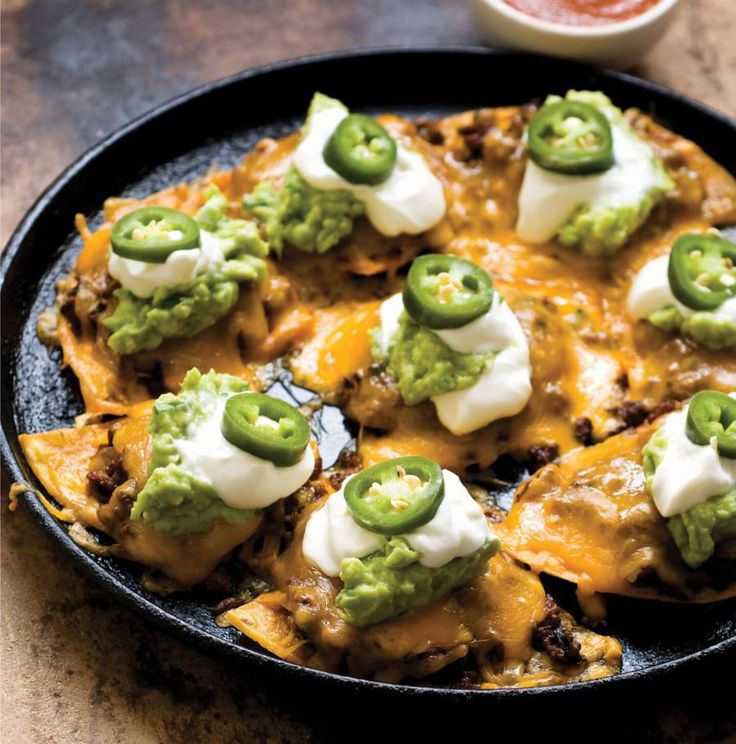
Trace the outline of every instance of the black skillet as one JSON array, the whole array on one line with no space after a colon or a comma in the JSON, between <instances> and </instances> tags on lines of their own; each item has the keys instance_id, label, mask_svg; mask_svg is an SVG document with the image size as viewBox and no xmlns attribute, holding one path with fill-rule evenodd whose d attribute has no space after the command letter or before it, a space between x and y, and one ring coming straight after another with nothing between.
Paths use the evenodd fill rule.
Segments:
<instances>
[{"instance_id":1,"label":"black skillet","mask_svg":"<svg viewBox=\"0 0 736 744\"><path fill-rule=\"evenodd\" d=\"M75 378L60 368L59 353L48 354L35 335L35 320L42 308L54 302L54 281L69 270L81 244L72 227L75 212L86 213L93 227L100 223L100 206L109 195L141 196L205 173L212 164L230 168L262 137L280 137L298 126L315 89L345 100L353 109L436 116L471 108L521 103L570 88L602 89L621 107L637 106L680 134L694 140L729 170L736 174L736 122L661 87L624 75L560 60L477 49L453 48L348 52L283 63L243 73L203 87L163 105L107 137L66 170L36 202L17 229L2 256L2 450L6 478L38 485L19 448L18 435L68 425L82 409ZM28 495L22 502L79 566L128 605L172 632L235 662L244 662L257 673L287 684L316 683L325 692L396 699L430 705L439 701L525 705L527 701L580 701L607 691L621 693L641 680L656 684L664 674L732 653L736 645L736 601L688 607L615 598L611 599L609 631L621 640L625 652L622 675L570 686L517 690L483 691L382 684L304 669L276 659L232 630L217 628L205 603L195 596L160 597L147 592L138 583L139 570L127 563L98 557L79 549L35 497ZM335 453L351 438L338 411L331 409L322 412L322 445ZM554 581L552 589L573 607L569 586ZM303 399L306 393L284 381L281 393Z\"/></svg>"}]
</instances>

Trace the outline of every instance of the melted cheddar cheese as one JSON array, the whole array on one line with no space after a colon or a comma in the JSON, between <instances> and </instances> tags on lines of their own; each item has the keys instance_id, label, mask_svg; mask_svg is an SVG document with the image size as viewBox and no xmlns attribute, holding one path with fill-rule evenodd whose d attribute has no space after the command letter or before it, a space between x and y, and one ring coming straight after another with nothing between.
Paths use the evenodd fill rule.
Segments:
<instances>
[{"instance_id":1,"label":"melted cheddar cheese","mask_svg":"<svg viewBox=\"0 0 736 744\"><path fill-rule=\"evenodd\" d=\"M63 429L37 434L24 434L19 437L24 454L34 473L51 496L78 521L87 526L102 529L101 524L97 516L98 501L89 491L86 475L90 468L90 461L96 456L99 449L107 444L112 425L108 423L91 425L74 429Z\"/></svg>"},{"instance_id":2,"label":"melted cheddar cheese","mask_svg":"<svg viewBox=\"0 0 736 744\"><path fill-rule=\"evenodd\" d=\"M736 584L724 576L720 581L706 571L692 571L685 565L673 540L648 491L640 453L658 425L654 423L614 436L595 446L577 449L562 457L559 463L547 465L519 487L507 519L495 528L506 550L538 572L544 572L576 583L581 594L586 595L601 592L662 599L686 599L694 601L710 601L736 595Z\"/></svg>"},{"instance_id":3,"label":"melted cheddar cheese","mask_svg":"<svg viewBox=\"0 0 736 744\"><path fill-rule=\"evenodd\" d=\"M667 251L678 234L736 220L736 182L694 144L680 138L635 111L628 115L633 126L660 154L678 188L625 249L610 259L591 259L553 244L527 246L515 236L516 201L526 159L521 137L531 109L511 107L458 114L433 124L433 135L423 139L411 123L391 115L380 120L405 145L421 152L444 186L449 209L441 223L424 236L383 237L361 219L343 246L318 257L287 248L280 261L270 261L267 279L258 287L242 287L237 307L214 326L189 339L171 339L155 350L119 360L106 346L107 332L99 322L89 322L89 306L99 298L106 281L109 224L87 236L75 270L74 324L61 312L59 338L66 360L78 376L88 411L122 413L128 404L150 397L146 384L152 374L165 389L173 390L191 366L233 373L255 382L257 366L286 354L297 383L344 402L349 413L368 428L361 438L361 452L368 464L396 455L439 452L442 466L460 470L472 466L489 467L502 453L524 456L532 447L553 446L562 453L576 446L575 423L587 418L597 439L606 436L622 425L621 411L632 400L650 411L665 399L681 399L704 387L728 391L736 386L736 353L709 351L629 318L624 305L632 277L645 262ZM345 380L370 374L370 329L376 325L379 302L402 287L395 271L423 249L441 250L467 257L487 269L525 328L531 344L534 393L520 416L498 422L464 437L454 437L439 424L429 402L410 409L394 399L385 404L396 409L376 434L371 417L345 393ZM279 141L262 140L237 168L208 177L228 196L235 214L243 195L263 178L279 183L287 171L297 139L292 135ZM144 200L194 212L203 202L207 179L188 186L180 185ZM104 215L111 222L140 202L108 200Z\"/></svg>"},{"instance_id":4,"label":"melted cheddar cheese","mask_svg":"<svg viewBox=\"0 0 736 744\"><path fill-rule=\"evenodd\" d=\"M307 509L301 516L289 548L274 561L271 569L275 590L225 614L222 619L283 659L333 671L345 664L349 674L393 682L409 677L422 677L435 672L455 661L470 655L478 666L485 686L519 686L558 683L597 674L602 676L615 673L620 666L621 648L615 640L576 627L574 632L581 642L584 661L580 664L554 663L549 656L533 649L533 631L546 616L545 591L537 576L503 553L492 557L484 574L443 599L431 603L408 614L364 629L347 624L335 602L342 583L326 576L305 560L302 551L303 531L310 512L323 505L321 500Z\"/></svg>"},{"instance_id":5,"label":"melted cheddar cheese","mask_svg":"<svg viewBox=\"0 0 736 744\"><path fill-rule=\"evenodd\" d=\"M103 320L114 310L114 284L107 272L111 223L141 204L160 204L194 214L203 203L208 185L214 182L229 199L232 216L240 216L241 198L265 178L279 185L288 170L298 135L260 141L237 168L168 189L143 200L108 199L104 210L105 224L92 234L78 218L84 245L71 275L58 283L57 333L64 360L78 378L87 413L121 416L114 421L20 437L23 450L36 475L70 520L108 532L130 558L167 575L178 589L204 581L237 545L243 562L272 579L272 590L221 616L257 643L287 661L389 681L429 675L459 659L473 659L484 687L540 685L591 679L617 672L622 652L617 641L580 627L564 612L562 622L581 647L582 664L562 664L534 645L534 632L547 615L544 590L537 576L519 562L576 583L585 597L601 592L711 600L736 591L715 585L706 573L687 571L645 488L638 453L651 432L649 426L611 436L632 423L626 411L646 412L701 389L736 390L736 351L712 352L627 316L625 302L633 276L646 262L667 252L678 234L736 222L736 181L700 149L634 110L626 115L633 127L659 154L676 187L624 249L610 259L591 259L553 243L530 246L516 237L517 201L526 161L523 134L533 106L472 111L417 125L395 116L381 116L381 123L407 147L421 153L444 187L448 213L437 226L422 236L384 237L361 218L342 245L319 257L287 247L278 259L267 259L266 277L259 285L243 286L233 311L193 338L166 340L158 349L120 358L109 349ZM220 524L203 533L171 537L130 519L130 507L146 481L151 442L147 430L151 397L173 390L192 366L237 375L259 387L264 365L280 358L290 367L296 382L339 404L360 424L359 450L364 466L399 455L425 455L456 471L490 467L504 453L524 460L535 447L564 456L522 485L507 520L495 528L508 550L492 558L485 573L467 586L408 615L360 631L346 623L334 604L341 585L305 562L300 546L309 506L291 533L282 504L244 525ZM370 331L377 324L379 303L402 288L401 269L422 251L443 251L469 258L486 269L520 321L530 342L533 393L522 413L458 438L440 426L431 403L403 406L395 385L372 359ZM118 457L127 479L101 501L86 477L110 460ZM582 438L606 439L595 447L578 448Z\"/></svg>"},{"instance_id":6,"label":"melted cheddar cheese","mask_svg":"<svg viewBox=\"0 0 736 744\"><path fill-rule=\"evenodd\" d=\"M34 472L47 490L76 523L106 531L117 543L125 557L161 572L172 580L177 588L198 584L205 580L228 553L256 533L262 521L258 517L243 523L233 524L219 523L204 532L173 536L161 534L145 522L130 520L130 510L137 494L145 485L151 445L147 427L150 416L150 401L131 408L130 416L112 423L94 424L44 433L21 436L21 447ZM87 474L103 463L97 461L110 453L109 441L121 460L128 479L116 488L107 503L101 503L87 479Z\"/></svg>"}]
</instances>

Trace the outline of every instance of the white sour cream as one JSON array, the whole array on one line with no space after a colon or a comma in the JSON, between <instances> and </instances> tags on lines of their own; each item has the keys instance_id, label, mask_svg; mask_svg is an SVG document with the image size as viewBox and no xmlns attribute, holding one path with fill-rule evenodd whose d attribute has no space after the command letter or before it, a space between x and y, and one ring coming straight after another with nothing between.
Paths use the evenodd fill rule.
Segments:
<instances>
[{"instance_id":1,"label":"white sour cream","mask_svg":"<svg viewBox=\"0 0 736 744\"><path fill-rule=\"evenodd\" d=\"M531 243L542 243L551 240L559 229L581 205L604 202L615 207L639 203L659 181L650 147L615 124L612 124L614 165L603 173L587 175L570 175L558 173L541 168L529 158L527 164L519 198L519 215L516 230L520 238Z\"/></svg>"},{"instance_id":2,"label":"white sour cream","mask_svg":"<svg viewBox=\"0 0 736 744\"><path fill-rule=\"evenodd\" d=\"M713 312L714 317L720 320L735 324L736 324L736 297L732 297L717 308Z\"/></svg>"},{"instance_id":3,"label":"white sour cream","mask_svg":"<svg viewBox=\"0 0 736 744\"><path fill-rule=\"evenodd\" d=\"M481 508L462 484L457 475L447 470L443 470L445 493L437 512L429 522L413 531L401 536L420 555L419 563L430 568L439 568L455 558L473 553L493 536ZM348 558L361 558L382 548L386 538L366 530L354 521L344 498L344 488L330 496L325 504L311 515L306 525L302 548L305 558L327 576L338 577L342 561Z\"/></svg>"},{"instance_id":4,"label":"white sour cream","mask_svg":"<svg viewBox=\"0 0 736 744\"><path fill-rule=\"evenodd\" d=\"M156 289L163 287L171 287L187 283L202 274L211 272L224 261L224 241L207 231L200 230L200 247L172 252L163 263L150 263L122 257L111 250L108 261L108 273L125 288L138 297L145 299L151 297Z\"/></svg>"},{"instance_id":5,"label":"white sour cream","mask_svg":"<svg viewBox=\"0 0 736 744\"><path fill-rule=\"evenodd\" d=\"M399 319L404 309L403 298L401 293L397 293L386 300L381 304L379 312L380 324L376 337L376 342L384 356L387 355L393 340L400 328Z\"/></svg>"},{"instance_id":6,"label":"white sour cream","mask_svg":"<svg viewBox=\"0 0 736 744\"><path fill-rule=\"evenodd\" d=\"M467 388L442 394L432 398L439 420L452 434L461 435L474 431L498 419L517 414L524 408L532 392L528 341L520 324L507 302L502 301L499 294L495 292L492 306L487 313L459 328L433 331L454 351L461 353L497 352L475 384ZM381 326L377 340L382 351L385 355L399 326L399 317L404 308L401 294L396 294L383 303L380 310Z\"/></svg>"},{"instance_id":7,"label":"white sour cream","mask_svg":"<svg viewBox=\"0 0 736 744\"><path fill-rule=\"evenodd\" d=\"M225 401L221 398L203 423L189 425L186 439L178 440L176 445L181 457L181 467L196 477L210 484L225 504L237 509L255 509L264 508L293 493L308 480L314 469L315 460L311 445L307 447L301 459L293 465L281 467L242 450L232 444L222 435L221 424Z\"/></svg>"},{"instance_id":8,"label":"white sour cream","mask_svg":"<svg viewBox=\"0 0 736 744\"><path fill-rule=\"evenodd\" d=\"M515 415L526 406L532 391L528 347L517 344L500 351L493 360L491 365L481 376L473 386L460 390L455 390L433 398L439 420L449 431L458 436L466 434L483 427L496 420Z\"/></svg>"},{"instance_id":9,"label":"white sour cream","mask_svg":"<svg viewBox=\"0 0 736 744\"><path fill-rule=\"evenodd\" d=\"M519 332L526 343L525 337L518 321L506 302L502 298L498 292L494 292L491 308L486 313L458 328L444 329L438 329L434 331L453 351L460 353L473 353L494 352L509 346L519 339Z\"/></svg>"},{"instance_id":10,"label":"white sour cream","mask_svg":"<svg viewBox=\"0 0 736 744\"><path fill-rule=\"evenodd\" d=\"M341 120L349 114L342 108L329 108L313 114L307 134L294 152L293 163L304 179L313 187L325 190L345 189L365 203L367 217L376 229L384 235L393 236L404 233L415 234L428 230L440 221L445 214L446 206L442 184L429 168L420 154L410 151L397 142L397 159L393 171L386 181L376 186L353 184L343 178L325 163L322 153L327 142Z\"/></svg>"},{"instance_id":11,"label":"white sour cream","mask_svg":"<svg viewBox=\"0 0 736 744\"><path fill-rule=\"evenodd\" d=\"M633 281L627 300L627 308L631 316L637 319L647 318L651 313L668 305L674 305L685 318L691 316L695 311L679 302L672 293L668 277L669 254L651 260L638 272ZM732 297L711 312L713 316L719 320L736 323L736 297Z\"/></svg>"},{"instance_id":12,"label":"white sour cream","mask_svg":"<svg viewBox=\"0 0 736 744\"><path fill-rule=\"evenodd\" d=\"M716 449L709 445L704 446L693 443L687 436L685 430L687 408L669 415L663 424L664 432L668 442L664 458L656 470L651 484L652 496L658 510L663 517L669 517L681 513L714 496L725 494L736 487L736 460L719 456Z\"/></svg>"},{"instance_id":13,"label":"white sour cream","mask_svg":"<svg viewBox=\"0 0 736 744\"><path fill-rule=\"evenodd\" d=\"M384 541L382 537L363 528L354 521L345 501L343 488L331 495L323 506L311 514L305 528L302 550L306 559L326 575L333 577L339 576L341 564L344 559L352 557L360 558L380 549Z\"/></svg>"}]
</instances>

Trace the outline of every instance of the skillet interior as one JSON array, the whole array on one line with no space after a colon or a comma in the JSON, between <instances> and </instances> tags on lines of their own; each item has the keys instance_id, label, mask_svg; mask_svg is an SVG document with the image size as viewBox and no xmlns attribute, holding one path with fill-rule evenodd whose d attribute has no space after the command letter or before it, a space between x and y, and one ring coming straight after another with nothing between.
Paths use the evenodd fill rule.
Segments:
<instances>
[{"instance_id":1,"label":"skillet interior","mask_svg":"<svg viewBox=\"0 0 736 744\"><path fill-rule=\"evenodd\" d=\"M72 231L74 212L85 212L93 227L100 223L99 205L110 195L141 196L205 172L212 163L231 168L262 136L280 136L298 126L312 92L316 89L349 101L352 107L372 112L391 111L407 116L440 115L469 108L519 103L569 88L604 89L620 107L638 106L682 135L693 139L721 164L736 173L736 152L732 147L736 124L659 88L616 73L601 72L582 65L530 56L467 49L383 51L334 55L275 66L213 84L163 106L107 138L73 165L36 203L14 235L3 255L2 320L3 455L11 480L22 479L37 485L19 449L18 432L37 432L69 424L82 407L74 375L60 370L58 351L50 356L35 335L35 319L42 308L53 303L55 279L68 272L81 243ZM624 651L623 675L583 684L587 688L624 684L736 646L736 600L707 606L678 606L613 599L610 603L610 633L621 641ZM25 501L44 526L87 571L131 605L157 621L204 646L293 677L339 683L340 677L294 667L271 657L231 629L217 629L204 599L195 595L172 599L149 594L139 586L137 567L90 555L78 549L32 496ZM487 696L573 695L576 686L531 690L451 691L450 696ZM575 611L573 593L560 581L552 586L562 604ZM330 442L344 442L346 434L337 416L329 424ZM398 687L351 679L349 686L375 690ZM440 690L413 687L414 694L440 695Z\"/></svg>"}]
</instances>

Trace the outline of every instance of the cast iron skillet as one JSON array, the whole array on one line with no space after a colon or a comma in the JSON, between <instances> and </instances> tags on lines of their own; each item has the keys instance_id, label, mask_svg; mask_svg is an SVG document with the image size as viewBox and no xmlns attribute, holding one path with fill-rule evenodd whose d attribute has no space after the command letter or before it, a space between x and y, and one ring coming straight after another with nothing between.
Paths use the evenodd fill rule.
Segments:
<instances>
[{"instance_id":1,"label":"cast iron skillet","mask_svg":"<svg viewBox=\"0 0 736 744\"><path fill-rule=\"evenodd\" d=\"M2 256L2 452L8 478L38 485L19 447L18 434L69 425L82 408L76 381L70 373L61 370L58 351L50 356L35 335L35 321L41 309L53 303L55 279L68 271L81 244L72 227L75 212L86 213L93 227L100 223L100 206L109 195L140 196L205 173L212 164L232 167L262 136L281 136L297 127L315 89L345 100L352 108L373 112L390 111L408 115L441 115L470 108L521 103L570 88L604 90L620 107L638 106L680 134L693 139L729 170L736 173L735 122L661 87L621 74L548 58L464 48L346 52L287 62L243 73L203 87L163 105L108 136L63 173L36 202L17 229ZM575 685L532 689L484 691L383 684L305 669L276 659L231 629L218 629L204 600L195 594L166 598L147 593L138 583L140 569L125 562L99 558L78 548L34 496L23 499L40 523L88 574L141 614L202 647L289 682L320 682L331 691L344 690L383 696L401 692L405 700L510 698L519 702L532 697L564 699L628 685L736 648L736 603L731 601L695 607L611 598L608 628L624 646L624 669L622 675ZM340 415L333 408L322 415L322 445L336 452L350 438ZM575 611L571 590L562 582L551 582L560 601ZM281 394L306 395L286 382Z\"/></svg>"}]
</instances>

